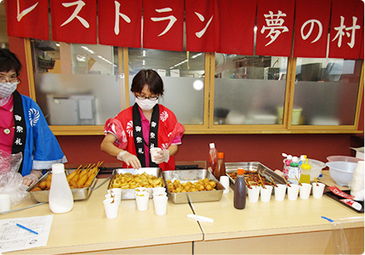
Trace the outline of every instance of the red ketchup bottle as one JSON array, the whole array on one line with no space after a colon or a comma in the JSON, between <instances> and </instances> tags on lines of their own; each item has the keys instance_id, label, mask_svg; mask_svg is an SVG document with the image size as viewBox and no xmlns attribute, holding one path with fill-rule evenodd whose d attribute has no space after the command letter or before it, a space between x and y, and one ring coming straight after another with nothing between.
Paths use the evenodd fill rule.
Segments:
<instances>
[{"instance_id":1,"label":"red ketchup bottle","mask_svg":"<svg viewBox=\"0 0 365 255\"><path fill-rule=\"evenodd\" d=\"M224 153L222 152L218 152L218 156L216 172L215 170L214 175L219 181L220 177L221 176L227 175L226 174L226 170L225 166Z\"/></svg>"},{"instance_id":2,"label":"red ketchup bottle","mask_svg":"<svg viewBox=\"0 0 365 255\"><path fill-rule=\"evenodd\" d=\"M244 178L244 170L242 169L238 169L237 172L237 177L235 181L234 190L234 207L237 209L244 209L246 204L246 198L247 190Z\"/></svg>"},{"instance_id":3,"label":"red ketchup bottle","mask_svg":"<svg viewBox=\"0 0 365 255\"><path fill-rule=\"evenodd\" d=\"M210 143L209 146L209 152L208 165L208 169L214 174L216 170L217 166L217 150L214 143Z\"/></svg>"}]
</instances>

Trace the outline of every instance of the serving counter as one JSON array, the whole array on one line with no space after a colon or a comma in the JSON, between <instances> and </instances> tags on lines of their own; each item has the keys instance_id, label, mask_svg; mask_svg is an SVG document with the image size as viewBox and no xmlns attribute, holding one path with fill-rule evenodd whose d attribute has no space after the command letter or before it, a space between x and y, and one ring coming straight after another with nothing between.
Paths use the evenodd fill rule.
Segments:
<instances>
[{"instance_id":1,"label":"serving counter","mask_svg":"<svg viewBox=\"0 0 365 255\"><path fill-rule=\"evenodd\" d=\"M252 203L247 202L245 210L238 210L233 207L233 193L224 194L221 201L214 202L196 203L192 204L195 214L213 218L214 223L197 222L185 216L193 212L188 204L175 204L168 202L167 216L155 216L151 199L149 203L149 210L144 212L136 211L135 200L123 200L120 206L118 218L113 220L106 219L103 209L102 201L107 188L106 184L93 192L87 201L78 201L71 212L64 214L54 214L52 226L47 246L24 251L12 252L5 254L50 254L69 253L106 254L189 254L280 253L334 253L338 252L347 253L362 253L364 244L364 225L363 214L357 213L326 196L320 199L315 199L311 196L309 200L302 200L290 201L286 199L281 202L275 201L273 196L269 203L262 202ZM51 214L47 204L36 207L4 215L0 215L0 219L9 218L39 216ZM333 219L334 223L324 220L321 216Z\"/></svg>"}]
</instances>

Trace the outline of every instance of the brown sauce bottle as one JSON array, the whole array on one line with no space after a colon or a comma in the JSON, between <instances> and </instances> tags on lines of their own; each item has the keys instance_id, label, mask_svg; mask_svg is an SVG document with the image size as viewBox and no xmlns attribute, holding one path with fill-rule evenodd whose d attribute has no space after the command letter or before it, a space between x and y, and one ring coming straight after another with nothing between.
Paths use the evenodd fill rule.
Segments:
<instances>
[{"instance_id":1,"label":"brown sauce bottle","mask_svg":"<svg viewBox=\"0 0 365 255\"><path fill-rule=\"evenodd\" d=\"M234 207L237 209L244 209L246 204L246 198L247 190L244 178L244 170L242 169L238 169L237 172L237 178L235 179L234 192Z\"/></svg>"}]
</instances>

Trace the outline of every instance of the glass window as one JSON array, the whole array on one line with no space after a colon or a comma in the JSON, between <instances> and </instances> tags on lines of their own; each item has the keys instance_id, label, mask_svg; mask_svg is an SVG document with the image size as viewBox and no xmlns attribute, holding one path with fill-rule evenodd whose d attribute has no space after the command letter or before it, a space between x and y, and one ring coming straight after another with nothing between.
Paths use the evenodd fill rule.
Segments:
<instances>
[{"instance_id":1,"label":"glass window","mask_svg":"<svg viewBox=\"0 0 365 255\"><path fill-rule=\"evenodd\" d=\"M184 124L203 124L204 108L204 79L205 73L204 60L205 54L193 52L180 52L145 49L129 48L129 79L130 85L134 76L140 69L152 69L159 73L164 83L164 94L159 100L159 102L174 112L180 122ZM130 104L133 105L135 98L131 92L131 100Z\"/></svg>"},{"instance_id":2,"label":"glass window","mask_svg":"<svg viewBox=\"0 0 365 255\"><path fill-rule=\"evenodd\" d=\"M214 124L218 125L227 124L241 125L264 124L282 124L282 114L280 114L280 108L282 113L284 103L287 66L287 58L283 57L261 56L251 56L220 54L217 53L215 60L215 74L214 113Z\"/></svg>"},{"instance_id":3,"label":"glass window","mask_svg":"<svg viewBox=\"0 0 365 255\"><path fill-rule=\"evenodd\" d=\"M124 73L118 72L123 63L118 63L118 49L111 46L95 45L72 44L50 41L32 40L33 59L35 70L35 77L36 99L47 119L49 125L103 125L107 119L117 114L125 105L123 91L124 93Z\"/></svg>"},{"instance_id":4,"label":"glass window","mask_svg":"<svg viewBox=\"0 0 365 255\"><path fill-rule=\"evenodd\" d=\"M0 1L0 48L6 48L8 47L8 43L7 28L6 23L5 6L5 1Z\"/></svg>"},{"instance_id":5,"label":"glass window","mask_svg":"<svg viewBox=\"0 0 365 255\"><path fill-rule=\"evenodd\" d=\"M297 58L296 73L293 120L292 124L317 125L350 125L354 124L361 67L361 61L338 59L326 59L304 58Z\"/></svg>"}]
</instances>

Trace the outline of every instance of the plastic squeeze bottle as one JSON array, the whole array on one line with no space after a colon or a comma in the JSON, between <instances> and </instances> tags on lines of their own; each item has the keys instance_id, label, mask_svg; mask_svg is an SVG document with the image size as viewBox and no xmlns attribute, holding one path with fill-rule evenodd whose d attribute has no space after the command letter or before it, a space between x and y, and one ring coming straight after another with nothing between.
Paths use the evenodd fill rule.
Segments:
<instances>
[{"instance_id":1,"label":"plastic squeeze bottle","mask_svg":"<svg viewBox=\"0 0 365 255\"><path fill-rule=\"evenodd\" d=\"M210 168L212 173L214 174L217 167L217 150L215 146L215 143L210 143L209 146L209 152L208 165L208 169Z\"/></svg>"},{"instance_id":2,"label":"plastic squeeze bottle","mask_svg":"<svg viewBox=\"0 0 365 255\"><path fill-rule=\"evenodd\" d=\"M220 176L222 176L226 175L226 170L225 166L224 153L222 152L218 152L217 168L216 169L215 174L214 174L217 179L219 180L220 178Z\"/></svg>"},{"instance_id":3,"label":"plastic squeeze bottle","mask_svg":"<svg viewBox=\"0 0 365 255\"><path fill-rule=\"evenodd\" d=\"M310 164L309 163L308 159L307 159L301 164L300 169L301 171L300 178L299 182L302 183L310 183L310 178L311 168L312 168Z\"/></svg>"},{"instance_id":4,"label":"plastic squeeze bottle","mask_svg":"<svg viewBox=\"0 0 365 255\"><path fill-rule=\"evenodd\" d=\"M246 198L247 190L244 178L244 170L242 169L238 169L237 172L237 177L235 181L234 190L234 207L237 209L244 209L246 204Z\"/></svg>"},{"instance_id":5,"label":"plastic squeeze bottle","mask_svg":"<svg viewBox=\"0 0 365 255\"><path fill-rule=\"evenodd\" d=\"M69 185L66 178L64 166L62 163L52 164L52 178L50 190L49 195L49 206L50 210L54 213L65 213L71 211L73 207L74 203L73 196Z\"/></svg>"},{"instance_id":6,"label":"plastic squeeze bottle","mask_svg":"<svg viewBox=\"0 0 365 255\"><path fill-rule=\"evenodd\" d=\"M292 184L298 184L298 183L300 176L299 162L299 158L294 156L292 159L292 163L291 161L288 171L288 182Z\"/></svg>"}]
</instances>

